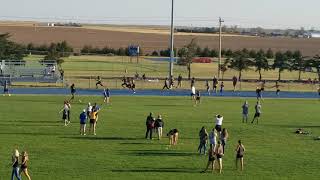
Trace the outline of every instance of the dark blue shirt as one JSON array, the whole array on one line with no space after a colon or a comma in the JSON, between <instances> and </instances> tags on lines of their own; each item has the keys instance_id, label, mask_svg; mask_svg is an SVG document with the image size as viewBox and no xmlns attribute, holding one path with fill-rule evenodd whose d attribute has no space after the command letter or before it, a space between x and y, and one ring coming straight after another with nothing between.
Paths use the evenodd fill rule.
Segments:
<instances>
[{"instance_id":1,"label":"dark blue shirt","mask_svg":"<svg viewBox=\"0 0 320 180\"><path fill-rule=\"evenodd\" d=\"M80 123L82 124L86 124L86 121L87 117L85 112L82 112L80 115Z\"/></svg>"}]
</instances>

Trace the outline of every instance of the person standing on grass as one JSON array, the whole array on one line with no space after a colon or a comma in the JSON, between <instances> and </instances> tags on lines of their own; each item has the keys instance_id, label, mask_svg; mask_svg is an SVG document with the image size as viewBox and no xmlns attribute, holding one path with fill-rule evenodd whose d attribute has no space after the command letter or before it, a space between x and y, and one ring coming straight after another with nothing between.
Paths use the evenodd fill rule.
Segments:
<instances>
[{"instance_id":1,"label":"person standing on grass","mask_svg":"<svg viewBox=\"0 0 320 180\"><path fill-rule=\"evenodd\" d=\"M242 105L242 123L246 122L246 124L248 120L249 106L248 101L244 101L246 102Z\"/></svg>"},{"instance_id":2,"label":"person standing on grass","mask_svg":"<svg viewBox=\"0 0 320 180\"><path fill-rule=\"evenodd\" d=\"M182 85L182 77L180 73L177 79L178 81L177 87L176 85L176 88L180 87L181 89Z\"/></svg>"},{"instance_id":3,"label":"person standing on grass","mask_svg":"<svg viewBox=\"0 0 320 180\"><path fill-rule=\"evenodd\" d=\"M70 101L73 100L74 100L76 91L75 84L72 84L70 88L71 93L71 97Z\"/></svg>"},{"instance_id":4,"label":"person standing on grass","mask_svg":"<svg viewBox=\"0 0 320 180\"><path fill-rule=\"evenodd\" d=\"M90 115L90 123L89 134L93 133L93 135L96 135L96 131L97 117L97 113L98 113L97 109L93 109Z\"/></svg>"},{"instance_id":5,"label":"person standing on grass","mask_svg":"<svg viewBox=\"0 0 320 180\"><path fill-rule=\"evenodd\" d=\"M255 106L255 114L253 119L251 123L253 123L256 119L257 121L256 121L258 125L258 121L260 117L261 115L261 109L262 107L259 101L258 100Z\"/></svg>"},{"instance_id":6,"label":"person standing on grass","mask_svg":"<svg viewBox=\"0 0 320 180\"><path fill-rule=\"evenodd\" d=\"M210 165L211 167L212 173L214 172L215 156L215 147L212 145L210 145L210 147L208 151L208 162L206 167L204 171L200 172L203 173L205 173L208 169Z\"/></svg>"},{"instance_id":7,"label":"person standing on grass","mask_svg":"<svg viewBox=\"0 0 320 180\"><path fill-rule=\"evenodd\" d=\"M106 90L105 88L103 92L104 98L104 103L105 103L109 104L110 96L110 92L108 88Z\"/></svg>"},{"instance_id":8,"label":"person standing on grass","mask_svg":"<svg viewBox=\"0 0 320 180\"><path fill-rule=\"evenodd\" d=\"M15 149L12 156L12 169L11 180L15 180L14 179L15 176L18 180L22 180L21 179L19 171L19 158L20 154L18 150L16 149Z\"/></svg>"},{"instance_id":9,"label":"person standing on grass","mask_svg":"<svg viewBox=\"0 0 320 180\"><path fill-rule=\"evenodd\" d=\"M218 114L217 116L216 114L216 123L215 128L219 134L221 133L223 120L223 116L222 116Z\"/></svg>"},{"instance_id":10,"label":"person standing on grass","mask_svg":"<svg viewBox=\"0 0 320 180\"><path fill-rule=\"evenodd\" d=\"M201 102L201 95L199 90L197 91L196 92L195 105L202 103Z\"/></svg>"},{"instance_id":11,"label":"person standing on grass","mask_svg":"<svg viewBox=\"0 0 320 180\"><path fill-rule=\"evenodd\" d=\"M243 158L244 156L245 148L240 139L238 142L238 144L235 150L236 152L236 169L238 169L238 163L240 159L241 172L242 170L243 172L244 166L244 158Z\"/></svg>"},{"instance_id":12,"label":"person standing on grass","mask_svg":"<svg viewBox=\"0 0 320 180\"><path fill-rule=\"evenodd\" d=\"M98 85L102 86L101 87L105 86L102 84L102 80L100 76L97 76L96 83L96 89L98 89Z\"/></svg>"},{"instance_id":13,"label":"person standing on grass","mask_svg":"<svg viewBox=\"0 0 320 180\"><path fill-rule=\"evenodd\" d=\"M225 152L225 148L227 140L229 137L229 136L228 132L226 128L223 128L223 129L220 136L221 142L223 149L223 154Z\"/></svg>"},{"instance_id":14,"label":"person standing on grass","mask_svg":"<svg viewBox=\"0 0 320 180\"><path fill-rule=\"evenodd\" d=\"M210 96L210 92L211 88L210 90L210 84L208 80L206 80L206 89L209 96Z\"/></svg>"},{"instance_id":15,"label":"person standing on grass","mask_svg":"<svg viewBox=\"0 0 320 180\"><path fill-rule=\"evenodd\" d=\"M218 141L218 143L215 149L215 154L218 162L219 168L219 172L221 175L222 171L223 165L222 161L223 155L224 157L223 148L220 141Z\"/></svg>"},{"instance_id":16,"label":"person standing on grass","mask_svg":"<svg viewBox=\"0 0 320 180\"><path fill-rule=\"evenodd\" d=\"M22 154L21 165L20 174L20 178L23 171L24 175L29 179L27 180L31 180L31 178L28 172L28 166L27 166L29 159L29 157L26 151L25 150Z\"/></svg>"},{"instance_id":17,"label":"person standing on grass","mask_svg":"<svg viewBox=\"0 0 320 180\"><path fill-rule=\"evenodd\" d=\"M213 146L213 149L215 147L217 140L217 131L213 128L209 135L209 138L210 146Z\"/></svg>"},{"instance_id":18,"label":"person standing on grass","mask_svg":"<svg viewBox=\"0 0 320 180\"><path fill-rule=\"evenodd\" d=\"M158 140L160 140L162 138L164 123L162 119L161 115L158 115L158 117L155 122L155 126L158 136Z\"/></svg>"},{"instance_id":19,"label":"person standing on grass","mask_svg":"<svg viewBox=\"0 0 320 180\"><path fill-rule=\"evenodd\" d=\"M94 107L92 107L90 102L89 101L87 108L86 109L86 114L87 112L86 116L87 114L87 119L91 118L90 117L90 113L91 115L92 109Z\"/></svg>"},{"instance_id":20,"label":"person standing on grass","mask_svg":"<svg viewBox=\"0 0 320 180\"><path fill-rule=\"evenodd\" d=\"M195 86L192 86L191 89L191 98L194 102L196 100L195 95L196 95L196 91Z\"/></svg>"},{"instance_id":21,"label":"person standing on grass","mask_svg":"<svg viewBox=\"0 0 320 180\"><path fill-rule=\"evenodd\" d=\"M174 129L170 130L167 134L167 135L169 138L169 145L177 145L178 141L179 132L178 129Z\"/></svg>"},{"instance_id":22,"label":"person standing on grass","mask_svg":"<svg viewBox=\"0 0 320 180\"><path fill-rule=\"evenodd\" d=\"M203 153L205 156L206 152L206 149L208 137L208 134L205 128L206 127L202 127L202 128L199 133L200 143L198 147L198 152L201 154L203 148Z\"/></svg>"},{"instance_id":23,"label":"person standing on grass","mask_svg":"<svg viewBox=\"0 0 320 180\"><path fill-rule=\"evenodd\" d=\"M224 82L221 82L220 87L220 93L222 96L224 89Z\"/></svg>"},{"instance_id":24,"label":"person standing on grass","mask_svg":"<svg viewBox=\"0 0 320 180\"><path fill-rule=\"evenodd\" d=\"M60 111L59 113L63 112L62 113L62 118L64 122L64 125L67 126L70 122L70 110L71 106L69 102L70 101L65 100L67 101L64 101L64 107Z\"/></svg>"},{"instance_id":25,"label":"person standing on grass","mask_svg":"<svg viewBox=\"0 0 320 180\"><path fill-rule=\"evenodd\" d=\"M149 134L149 138L152 139L152 133L154 128L155 120L154 121L155 117L154 119L153 114L151 111L148 117L147 115L146 122L146 130L147 128L146 132L145 137L147 140Z\"/></svg>"},{"instance_id":26,"label":"person standing on grass","mask_svg":"<svg viewBox=\"0 0 320 180\"><path fill-rule=\"evenodd\" d=\"M213 92L217 93L217 89L218 83L219 83L217 78L216 77L215 75L212 81L213 81Z\"/></svg>"},{"instance_id":27,"label":"person standing on grass","mask_svg":"<svg viewBox=\"0 0 320 180\"><path fill-rule=\"evenodd\" d=\"M236 87L238 80L236 76L233 76L232 80L233 84L233 92L235 92Z\"/></svg>"},{"instance_id":28,"label":"person standing on grass","mask_svg":"<svg viewBox=\"0 0 320 180\"><path fill-rule=\"evenodd\" d=\"M86 119L87 121L86 109L84 109L82 113L81 113L79 118L80 120L80 135L87 135L85 134L86 132Z\"/></svg>"}]
</instances>

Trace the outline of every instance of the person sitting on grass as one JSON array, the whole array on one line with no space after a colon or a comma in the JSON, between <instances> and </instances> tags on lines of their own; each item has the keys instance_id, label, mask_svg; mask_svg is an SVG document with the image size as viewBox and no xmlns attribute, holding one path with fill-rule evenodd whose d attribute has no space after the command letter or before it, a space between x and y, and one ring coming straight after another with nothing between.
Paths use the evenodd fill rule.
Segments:
<instances>
[{"instance_id":1,"label":"person sitting on grass","mask_svg":"<svg viewBox=\"0 0 320 180\"><path fill-rule=\"evenodd\" d=\"M169 145L174 145L172 146L177 145L178 141L178 137L179 133L178 129L174 129L170 130L167 134L167 135L169 138Z\"/></svg>"},{"instance_id":2,"label":"person sitting on grass","mask_svg":"<svg viewBox=\"0 0 320 180\"><path fill-rule=\"evenodd\" d=\"M29 179L27 180L31 180L31 178L28 172L28 168L27 166L29 159L28 155L26 151L25 150L22 154L21 161L20 178L23 171L24 175Z\"/></svg>"},{"instance_id":3,"label":"person sitting on grass","mask_svg":"<svg viewBox=\"0 0 320 180\"><path fill-rule=\"evenodd\" d=\"M236 152L236 169L238 169L238 163L240 159L241 171L243 171L244 167L244 158L243 158L244 156L245 148L240 139L238 142L238 144L235 150Z\"/></svg>"},{"instance_id":4,"label":"person sitting on grass","mask_svg":"<svg viewBox=\"0 0 320 180\"><path fill-rule=\"evenodd\" d=\"M81 113L79 118L80 120L80 135L87 135L85 134L86 132L86 123L87 117L85 108L82 113Z\"/></svg>"},{"instance_id":5,"label":"person sitting on grass","mask_svg":"<svg viewBox=\"0 0 320 180\"><path fill-rule=\"evenodd\" d=\"M224 157L223 148L220 141L219 140L215 150L215 154L218 162L219 168L219 172L221 175L222 171L223 165L222 161L223 155Z\"/></svg>"},{"instance_id":6,"label":"person sitting on grass","mask_svg":"<svg viewBox=\"0 0 320 180\"><path fill-rule=\"evenodd\" d=\"M211 144L209 149L208 152L208 162L206 167L204 171L201 172L204 173L208 170L209 166L211 166L212 173L214 172L215 156L214 145Z\"/></svg>"},{"instance_id":7,"label":"person sitting on grass","mask_svg":"<svg viewBox=\"0 0 320 180\"><path fill-rule=\"evenodd\" d=\"M158 115L158 117L155 122L155 127L158 135L158 139L159 141L162 137L162 135L164 124L164 123L162 119L161 115Z\"/></svg>"},{"instance_id":8,"label":"person sitting on grass","mask_svg":"<svg viewBox=\"0 0 320 180\"><path fill-rule=\"evenodd\" d=\"M297 134L302 134L306 135L311 134L309 132L305 131L301 128L298 129L294 132Z\"/></svg>"}]
</instances>

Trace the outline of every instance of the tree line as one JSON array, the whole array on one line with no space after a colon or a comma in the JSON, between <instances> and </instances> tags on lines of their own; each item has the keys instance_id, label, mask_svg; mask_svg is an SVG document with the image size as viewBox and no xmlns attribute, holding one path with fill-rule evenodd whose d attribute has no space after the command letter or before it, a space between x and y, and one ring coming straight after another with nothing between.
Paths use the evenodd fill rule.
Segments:
<instances>
[{"instance_id":1,"label":"tree line","mask_svg":"<svg viewBox=\"0 0 320 180\"><path fill-rule=\"evenodd\" d=\"M262 80L262 71L274 70L278 70L278 80L281 80L281 73L285 70L294 71L298 71L298 80L301 80L301 73L315 70L318 75L318 79L320 80L320 56L318 55L310 57L303 56L299 50L293 51L288 51L290 50L284 52L278 51L275 53L270 49L265 52L265 51L261 49L258 51L245 49L234 51L226 51L223 54L225 60L224 61L219 68L222 73L222 80L225 72L229 69L235 70L239 72L238 79L241 80L243 72L252 69L259 73L259 80ZM202 51L199 51L199 47L194 38L189 44L178 50L178 54L179 58L177 64L186 66L188 71L188 79L191 75L191 66L194 57L201 56L208 57L206 52L213 51L206 48Z\"/></svg>"}]
</instances>

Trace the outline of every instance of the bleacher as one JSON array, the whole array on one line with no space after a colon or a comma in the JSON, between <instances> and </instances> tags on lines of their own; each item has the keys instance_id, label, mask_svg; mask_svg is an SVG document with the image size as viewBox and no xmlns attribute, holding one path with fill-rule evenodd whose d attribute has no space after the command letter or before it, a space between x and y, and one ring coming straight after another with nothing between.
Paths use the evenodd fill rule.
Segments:
<instances>
[{"instance_id":1,"label":"bleacher","mask_svg":"<svg viewBox=\"0 0 320 180\"><path fill-rule=\"evenodd\" d=\"M10 83L15 82L29 82L50 83L55 83L60 80L60 74L58 70L57 69L57 64L53 61L40 61L42 62L36 61L29 61L31 62L12 60L14 61L7 60L3 60L2 59L1 64L0 83L6 80Z\"/></svg>"}]
</instances>

